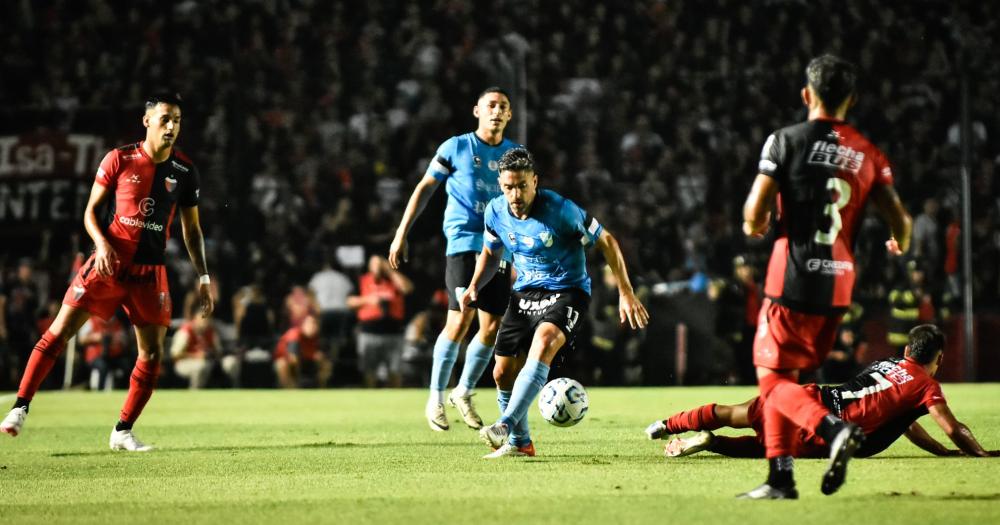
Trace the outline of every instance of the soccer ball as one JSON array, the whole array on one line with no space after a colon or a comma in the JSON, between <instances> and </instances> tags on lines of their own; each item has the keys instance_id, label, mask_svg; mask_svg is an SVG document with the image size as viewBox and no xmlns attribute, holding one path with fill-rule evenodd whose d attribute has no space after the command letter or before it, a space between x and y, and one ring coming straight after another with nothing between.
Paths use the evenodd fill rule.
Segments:
<instances>
[{"instance_id":1,"label":"soccer ball","mask_svg":"<svg viewBox=\"0 0 1000 525\"><path fill-rule=\"evenodd\" d=\"M544 386L540 394L538 404L542 417L548 422L559 427L568 427L573 426L580 422L586 414L589 406L588 396L583 386L578 382L569 378L559 378L551 381Z\"/></svg>"}]
</instances>

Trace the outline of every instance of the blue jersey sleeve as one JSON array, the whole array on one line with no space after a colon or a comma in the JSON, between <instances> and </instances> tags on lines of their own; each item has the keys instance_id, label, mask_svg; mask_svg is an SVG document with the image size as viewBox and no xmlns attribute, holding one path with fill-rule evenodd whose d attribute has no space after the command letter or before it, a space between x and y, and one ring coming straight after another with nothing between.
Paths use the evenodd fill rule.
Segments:
<instances>
[{"instance_id":1,"label":"blue jersey sleeve","mask_svg":"<svg viewBox=\"0 0 1000 525\"><path fill-rule=\"evenodd\" d=\"M456 139L452 137L440 145L436 152L425 173L425 176L432 176L439 181L443 180L455 172L454 158L456 150Z\"/></svg>"},{"instance_id":2,"label":"blue jersey sleeve","mask_svg":"<svg viewBox=\"0 0 1000 525\"><path fill-rule=\"evenodd\" d=\"M492 204L486 207L484 219L485 228L483 242L484 246L492 250L493 250L503 247L503 243L499 234L497 231L497 217L495 208Z\"/></svg>"},{"instance_id":3,"label":"blue jersey sleeve","mask_svg":"<svg viewBox=\"0 0 1000 525\"><path fill-rule=\"evenodd\" d=\"M561 220L562 224L575 234L579 235L581 244L588 246L596 242L603 230L603 226L593 217L587 214L586 211L569 199L565 199L563 203L561 214Z\"/></svg>"}]
</instances>

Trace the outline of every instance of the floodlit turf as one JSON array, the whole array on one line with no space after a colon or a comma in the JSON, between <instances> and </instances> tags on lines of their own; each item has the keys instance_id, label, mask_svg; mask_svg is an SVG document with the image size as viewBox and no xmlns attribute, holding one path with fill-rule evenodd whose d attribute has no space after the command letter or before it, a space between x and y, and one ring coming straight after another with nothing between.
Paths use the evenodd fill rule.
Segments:
<instances>
[{"instance_id":1,"label":"floodlit turf","mask_svg":"<svg viewBox=\"0 0 1000 525\"><path fill-rule=\"evenodd\" d=\"M907 523L1000 523L1000 459L934 458L901 441L880 457L852 462L847 483L836 496L821 496L819 486L824 461L798 460L797 477L802 499L796 502L750 502L733 500L734 494L755 487L766 475L763 460L731 460L708 454L670 460L661 457L662 443L647 441L642 432L647 423L676 411L712 401L736 403L755 395L752 388L685 388L681 389L590 389L591 413L579 426L565 430L542 423L534 406L530 412L538 457L480 460L488 450L451 410L452 431L432 433L422 417L425 391L157 391L136 429L138 437L160 448L149 454L109 452L106 441L125 393L43 393L37 396L23 434L15 439L0 435L0 518L6 523L312 523L316 522L497 523L658 523L682 525L708 523ZM1000 385L946 385L945 391L958 418L969 425L987 448L1000 448ZM486 420L497 414L492 389L481 389L477 401ZM945 439L927 417L925 424L938 439Z\"/></svg>"}]
</instances>

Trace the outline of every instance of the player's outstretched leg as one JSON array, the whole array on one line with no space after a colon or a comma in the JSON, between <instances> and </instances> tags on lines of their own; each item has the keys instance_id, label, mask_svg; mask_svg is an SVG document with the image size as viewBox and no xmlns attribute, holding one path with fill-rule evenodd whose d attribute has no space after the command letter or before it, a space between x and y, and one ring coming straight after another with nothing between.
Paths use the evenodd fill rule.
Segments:
<instances>
[{"instance_id":1,"label":"player's outstretched leg","mask_svg":"<svg viewBox=\"0 0 1000 525\"><path fill-rule=\"evenodd\" d=\"M21 431L27 416L31 400L45 378L51 370L56 360L63 351L65 344L61 338L47 330L36 344L31 353L19 386L18 394L12 409L0 424L0 432L16 437Z\"/></svg>"},{"instance_id":2,"label":"player's outstretched leg","mask_svg":"<svg viewBox=\"0 0 1000 525\"><path fill-rule=\"evenodd\" d=\"M716 404L712 403L687 411L680 412L671 416L667 419L650 424L645 431L648 438L652 440L669 438L673 434L678 434L690 431L711 431L729 425L728 418L720 417L716 414ZM718 405L723 408L732 409L733 407Z\"/></svg>"},{"instance_id":3,"label":"player's outstretched leg","mask_svg":"<svg viewBox=\"0 0 1000 525\"><path fill-rule=\"evenodd\" d=\"M518 374L514 384L509 404L497 422L480 430L480 438L494 448L499 448L506 442L510 434L510 429L523 419L526 429L527 410L547 380L550 367L536 359L528 358Z\"/></svg>"},{"instance_id":4,"label":"player's outstretched leg","mask_svg":"<svg viewBox=\"0 0 1000 525\"><path fill-rule=\"evenodd\" d=\"M141 442L133 435L132 428L152 394L159 374L160 364L158 358L145 360L138 358L130 378L130 385L127 397L122 409L119 420L112 431L109 441L110 450L141 451L150 451L152 447Z\"/></svg>"},{"instance_id":5,"label":"player's outstretched leg","mask_svg":"<svg viewBox=\"0 0 1000 525\"><path fill-rule=\"evenodd\" d=\"M473 390L485 370L493 353L493 346L486 345L479 340L481 334L477 334L468 345L465 356L465 361L458 386L449 394L448 399L449 404L458 410L467 426L474 429L482 428L483 423L472 402Z\"/></svg>"},{"instance_id":6,"label":"player's outstretched leg","mask_svg":"<svg viewBox=\"0 0 1000 525\"><path fill-rule=\"evenodd\" d=\"M844 483L846 476L847 464L864 440L864 434L861 428L853 424L845 422L833 416L827 416L822 426L829 425L830 429L823 433L833 436L830 440L830 462L821 482L821 490L823 494L830 495L836 492Z\"/></svg>"},{"instance_id":7,"label":"player's outstretched leg","mask_svg":"<svg viewBox=\"0 0 1000 525\"><path fill-rule=\"evenodd\" d=\"M451 375L454 364L457 359L460 343L449 339L443 331L436 340L433 352L433 360L430 385L430 395L424 412L430 428L435 431L444 431L449 430L449 425L445 411L444 402L444 393Z\"/></svg>"},{"instance_id":8,"label":"player's outstretched leg","mask_svg":"<svg viewBox=\"0 0 1000 525\"><path fill-rule=\"evenodd\" d=\"M524 418L511 426L507 442L493 452L482 457L487 459L491 459L503 457L512 457L535 456L536 452L530 436L526 418ZM505 412L511 398L512 392L508 390L498 390L498 406L502 415Z\"/></svg>"}]
</instances>

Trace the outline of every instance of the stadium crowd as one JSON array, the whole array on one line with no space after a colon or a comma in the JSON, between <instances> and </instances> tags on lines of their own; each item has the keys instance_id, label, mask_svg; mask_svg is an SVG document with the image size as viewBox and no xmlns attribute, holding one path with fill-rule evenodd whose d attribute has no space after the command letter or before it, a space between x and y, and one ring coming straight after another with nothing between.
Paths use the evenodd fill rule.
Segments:
<instances>
[{"instance_id":1,"label":"stadium crowd","mask_svg":"<svg viewBox=\"0 0 1000 525\"><path fill-rule=\"evenodd\" d=\"M662 302L690 295L706 296L719 339L743 329L746 316L724 314L746 304L745 277L734 277L734 267L747 266L761 276L769 243L747 243L739 229L739 210L755 171L760 148L770 131L805 118L798 91L807 59L823 52L838 53L860 66L860 99L852 120L894 163L897 188L915 219L914 251L906 262L887 261L881 246L887 235L877 220L866 220L858 239L858 301L863 312L887 311L894 288L910 286L912 265L922 269L934 321L960 302L960 79L966 74L972 123L973 267L977 308L995 310L1000 303L1000 184L994 179L1000 159L1000 62L995 60L998 8L990 2L874 5L864 1L672 2L649 0L622 3L446 0L422 3L376 0L361 4L268 0L237 4L51 0L15 3L0 25L0 104L3 114L65 131L97 131L115 145L138 140L138 108L147 90L170 85L185 97L185 133L179 144L199 165L202 181L201 213L210 264L220 299L210 338L192 324L187 294L196 280L176 235L168 248L174 304L187 304L176 324L187 346L171 352L176 363L193 357L221 363L211 378L199 366L181 365L174 384L267 386L275 383L271 361L314 347L299 340L319 337L318 350L330 364L302 365L300 384L417 384L424 378L430 344L442 323L441 191L412 232L410 262L402 271L412 284L400 322L399 353L370 370L354 350L356 316L349 305L372 254L385 255L407 196L442 139L473 129L473 96L491 83L515 92L513 130L523 121L527 145L538 158L540 181L585 205L621 242L636 283ZM0 326L0 389L8 389L70 276L72 259L48 258L45 246L36 253L0 256L4 321ZM578 360L584 382L655 383L645 354L663 352L662 344L622 335L602 310L609 300L595 285L593 344ZM702 381L739 380L738 360L727 356L725 369L704 371ZM105 361L117 339L109 335L85 362ZM301 326L306 318L320 321L316 331ZM653 311L653 325L674 321Z\"/></svg>"}]
</instances>

